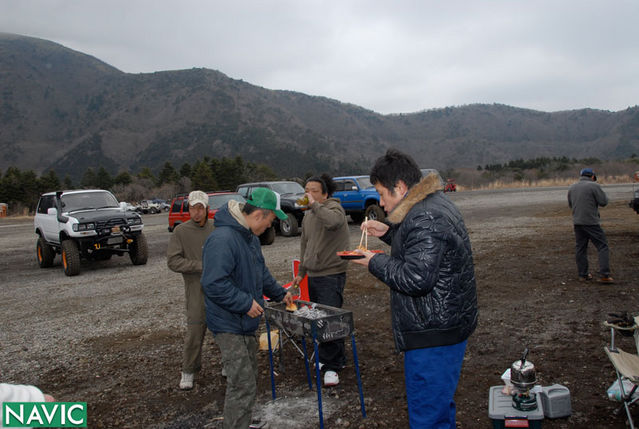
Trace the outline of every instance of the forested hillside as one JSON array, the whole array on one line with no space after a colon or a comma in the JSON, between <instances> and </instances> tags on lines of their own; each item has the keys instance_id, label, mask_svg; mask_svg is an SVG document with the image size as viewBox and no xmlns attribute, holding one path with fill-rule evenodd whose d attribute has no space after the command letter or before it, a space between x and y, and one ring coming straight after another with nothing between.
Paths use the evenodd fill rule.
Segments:
<instances>
[{"instance_id":1,"label":"forested hillside","mask_svg":"<svg viewBox=\"0 0 639 429\"><path fill-rule=\"evenodd\" d=\"M339 174L366 172L374 159L391 146L412 153L422 166L441 169L477 166L538 157L595 157L604 160L626 158L639 153L639 110L637 106L616 113L587 109L549 113L491 104L448 107L409 114L381 115L357 106L330 99L286 91L273 91L231 78L216 70L196 69L140 74L124 73L97 59L45 40L0 33L0 170L5 171L10 167L33 170L40 175L51 168L60 177L69 176L78 182L86 170L103 168L113 176L125 170L135 174L146 167L157 174L167 160L174 165L193 164L203 158L241 157L248 162L267 165L279 176L302 176L308 172L326 171Z\"/></svg>"}]
</instances>

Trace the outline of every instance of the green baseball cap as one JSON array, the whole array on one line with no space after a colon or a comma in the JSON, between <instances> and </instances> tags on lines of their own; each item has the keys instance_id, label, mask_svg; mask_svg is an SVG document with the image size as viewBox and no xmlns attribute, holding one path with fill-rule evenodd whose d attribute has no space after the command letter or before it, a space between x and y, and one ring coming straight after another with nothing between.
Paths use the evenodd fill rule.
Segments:
<instances>
[{"instance_id":1,"label":"green baseball cap","mask_svg":"<svg viewBox=\"0 0 639 429\"><path fill-rule=\"evenodd\" d=\"M252 193L249 200L246 202L256 207L273 211L279 219L284 220L289 217L281 210L280 201L280 195L267 188L255 188Z\"/></svg>"}]
</instances>

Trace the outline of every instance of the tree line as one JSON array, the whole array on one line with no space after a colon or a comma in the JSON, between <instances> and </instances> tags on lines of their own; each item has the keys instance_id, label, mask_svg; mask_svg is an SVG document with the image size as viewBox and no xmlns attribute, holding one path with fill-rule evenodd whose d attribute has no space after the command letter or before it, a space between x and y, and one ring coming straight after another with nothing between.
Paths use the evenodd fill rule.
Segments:
<instances>
[{"instance_id":1,"label":"tree line","mask_svg":"<svg viewBox=\"0 0 639 429\"><path fill-rule=\"evenodd\" d=\"M565 171L573 165L579 164L592 165L598 165L602 163L600 159L592 157L579 160L575 158L564 157L539 157L532 159L525 160L523 159L512 160L507 163L486 164L483 168L479 165L476 169L480 171L484 170L488 172L495 172L532 169L543 170Z\"/></svg>"},{"instance_id":2,"label":"tree line","mask_svg":"<svg viewBox=\"0 0 639 429\"><path fill-rule=\"evenodd\" d=\"M54 170L49 170L39 176L32 170L21 170L16 167L9 167L4 173L0 172L0 202L8 204L10 213L34 212L40 195L46 192L61 190L98 188L112 191L120 201L135 202L144 199L156 198L169 199L177 193L188 192L194 189L201 189L206 191L221 190L234 190L239 184L252 181L274 180L278 177L271 168L265 165L247 162L239 156L233 158L215 158L205 157L192 164L185 162L177 169L168 160L156 174L148 167L143 167L135 174L123 170L114 175L101 166L96 169L88 167L81 176L80 182L74 182L68 174L61 180Z\"/></svg>"}]
</instances>

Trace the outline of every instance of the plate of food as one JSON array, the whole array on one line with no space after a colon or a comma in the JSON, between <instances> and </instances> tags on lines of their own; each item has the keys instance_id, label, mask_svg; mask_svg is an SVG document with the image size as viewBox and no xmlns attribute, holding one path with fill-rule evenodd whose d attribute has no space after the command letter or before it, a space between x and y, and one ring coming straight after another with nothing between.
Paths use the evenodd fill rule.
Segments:
<instances>
[{"instance_id":1,"label":"plate of food","mask_svg":"<svg viewBox=\"0 0 639 429\"><path fill-rule=\"evenodd\" d=\"M367 236L367 228L362 229L362 235L360 239L360 242L356 249L351 251L345 251L337 252L337 255L344 259L361 259L366 256L359 252L358 251L366 252L367 251L374 253L383 253L383 250L369 250L367 247L368 243ZM368 217L365 217L365 222L368 222Z\"/></svg>"},{"instance_id":2,"label":"plate of food","mask_svg":"<svg viewBox=\"0 0 639 429\"><path fill-rule=\"evenodd\" d=\"M365 255L361 253L356 250L351 250L353 251L343 251L337 252L337 255L341 257L343 259L361 259L365 257ZM383 251L381 250L370 250L359 248L358 249L358 250L367 251L369 251L373 253L383 253Z\"/></svg>"}]
</instances>

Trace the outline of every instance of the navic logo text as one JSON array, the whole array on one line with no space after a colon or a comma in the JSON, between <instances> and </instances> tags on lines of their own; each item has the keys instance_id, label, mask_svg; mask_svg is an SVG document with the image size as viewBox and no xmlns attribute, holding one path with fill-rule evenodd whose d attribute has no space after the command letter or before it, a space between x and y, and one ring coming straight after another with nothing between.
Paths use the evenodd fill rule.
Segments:
<instances>
[{"instance_id":1,"label":"navic logo text","mask_svg":"<svg viewBox=\"0 0 639 429\"><path fill-rule=\"evenodd\" d=\"M86 402L4 402L2 406L2 426L7 428L30 427L39 428L52 427L56 428L61 427L87 427L87 409Z\"/></svg>"}]
</instances>

